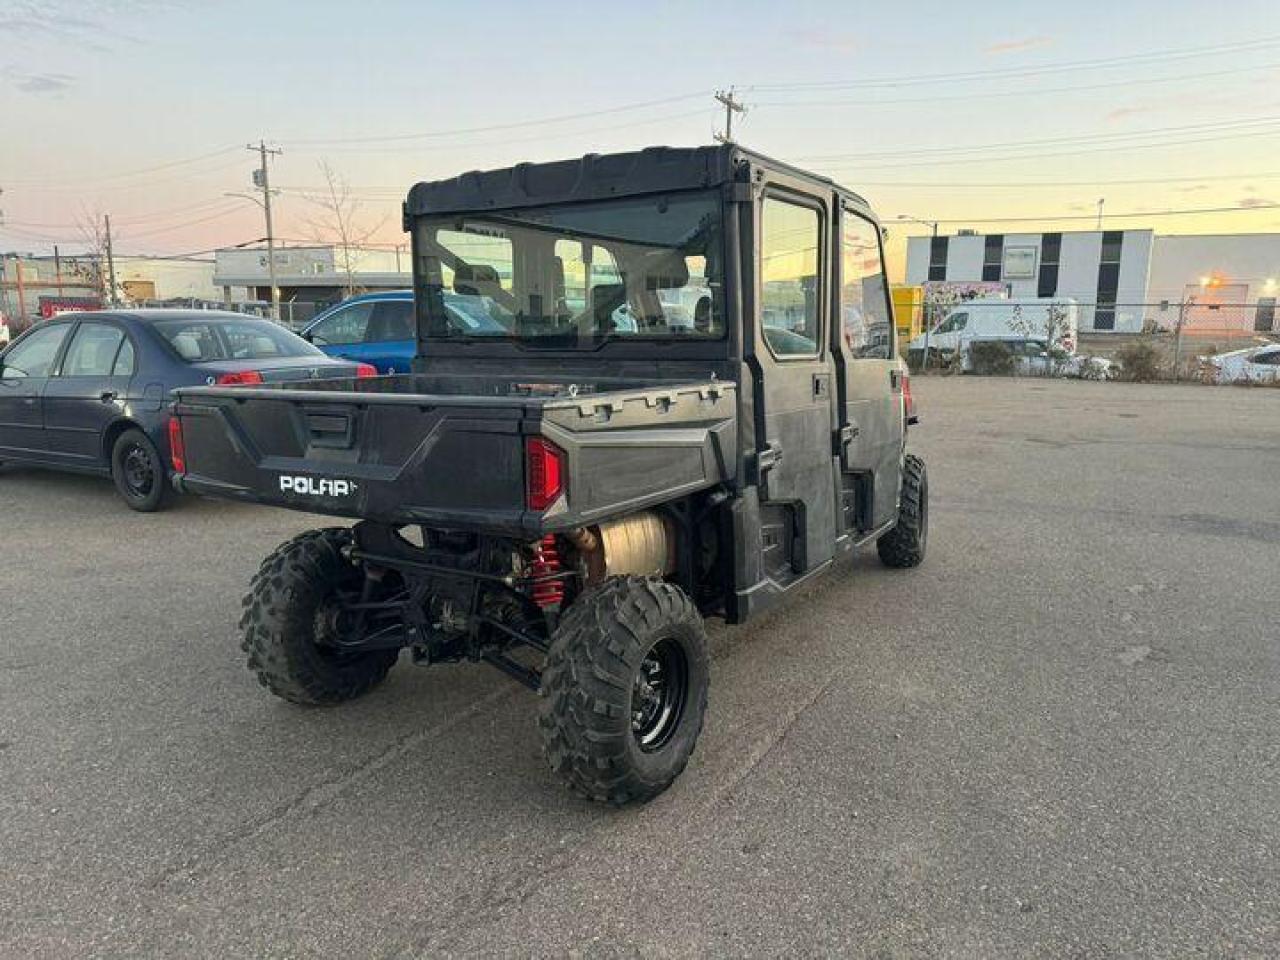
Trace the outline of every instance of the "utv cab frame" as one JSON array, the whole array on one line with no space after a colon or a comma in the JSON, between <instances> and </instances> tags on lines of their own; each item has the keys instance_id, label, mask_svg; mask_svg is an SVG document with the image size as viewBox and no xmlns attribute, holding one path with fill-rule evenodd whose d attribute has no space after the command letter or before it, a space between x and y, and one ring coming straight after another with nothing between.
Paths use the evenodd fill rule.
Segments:
<instances>
[{"instance_id":1,"label":"utv cab frame","mask_svg":"<svg viewBox=\"0 0 1280 960\"><path fill-rule=\"evenodd\" d=\"M404 206L404 228L411 234L418 348L412 374L368 379L180 389L170 435L177 485L185 491L355 519L355 526L320 529L287 542L264 562L246 598L241 631L250 666L270 691L297 703L326 704L349 700L379 683L406 647L419 664L466 660L488 662L542 695L539 726L550 763L581 795L615 804L646 800L666 789L685 767L702 725L709 683L704 617L740 623L869 541L888 565L909 568L923 560L928 525L925 465L904 448L913 413L905 367L897 357L879 225L863 199L829 181L730 144L692 149L663 148L468 174L413 187Z\"/></svg>"}]
</instances>

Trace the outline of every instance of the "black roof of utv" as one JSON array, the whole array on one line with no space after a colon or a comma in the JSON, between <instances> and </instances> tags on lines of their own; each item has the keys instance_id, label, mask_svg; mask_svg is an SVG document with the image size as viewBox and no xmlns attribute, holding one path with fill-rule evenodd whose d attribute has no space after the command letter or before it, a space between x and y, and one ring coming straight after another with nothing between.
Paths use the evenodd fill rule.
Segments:
<instances>
[{"instance_id":1,"label":"black roof of utv","mask_svg":"<svg viewBox=\"0 0 1280 960\"><path fill-rule=\"evenodd\" d=\"M522 163L511 167L485 171L471 171L447 180L419 183L412 187L404 206L405 229L412 217L516 208L712 187L732 181L749 181L752 169L768 168L834 191L866 210L863 198L825 178L732 144L688 148L656 146L633 152L603 155L589 154L577 159L540 163Z\"/></svg>"}]
</instances>

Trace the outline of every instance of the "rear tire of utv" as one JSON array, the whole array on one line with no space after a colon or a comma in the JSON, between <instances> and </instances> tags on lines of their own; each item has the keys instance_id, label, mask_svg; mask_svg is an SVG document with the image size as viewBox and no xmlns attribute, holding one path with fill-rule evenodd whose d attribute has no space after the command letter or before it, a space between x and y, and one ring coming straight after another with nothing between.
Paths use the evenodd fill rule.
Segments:
<instances>
[{"instance_id":1,"label":"rear tire of utv","mask_svg":"<svg viewBox=\"0 0 1280 960\"><path fill-rule=\"evenodd\" d=\"M548 761L574 792L588 799L617 806L650 800L667 789L686 767L702 728L707 701L709 669L704 622L694 603L680 588L657 579L619 576L587 591L569 607L553 636L542 676L539 724Z\"/></svg>"},{"instance_id":2,"label":"rear tire of utv","mask_svg":"<svg viewBox=\"0 0 1280 960\"><path fill-rule=\"evenodd\" d=\"M904 459L903 476L898 522L896 526L877 540L877 551L882 562L887 566L895 568L909 568L917 566L923 561L926 552L928 531L928 481L926 468L922 458L908 454Z\"/></svg>"},{"instance_id":3,"label":"rear tire of utv","mask_svg":"<svg viewBox=\"0 0 1280 960\"><path fill-rule=\"evenodd\" d=\"M244 610L240 622L243 649L248 655L248 666L256 674L260 683L278 697L302 705L333 705L356 698L383 681L398 657L399 650L347 653L316 642L326 604L343 584L358 590L362 574L341 552L352 543L352 532L346 528L325 528L304 533L278 547L261 565L243 602Z\"/></svg>"}]
</instances>

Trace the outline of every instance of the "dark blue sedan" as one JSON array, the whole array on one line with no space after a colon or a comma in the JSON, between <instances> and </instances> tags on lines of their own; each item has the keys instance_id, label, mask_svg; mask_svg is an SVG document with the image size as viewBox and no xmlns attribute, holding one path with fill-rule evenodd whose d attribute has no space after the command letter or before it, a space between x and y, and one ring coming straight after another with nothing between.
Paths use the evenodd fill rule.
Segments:
<instances>
[{"instance_id":1,"label":"dark blue sedan","mask_svg":"<svg viewBox=\"0 0 1280 960\"><path fill-rule=\"evenodd\" d=\"M168 393L175 387L204 384L253 384L295 379L374 376L371 365L330 358L298 336L269 321L230 312L179 310L117 310L64 315L30 329L0 353L0 464L9 461L111 476L125 504L138 511L160 509L169 495Z\"/></svg>"}]
</instances>

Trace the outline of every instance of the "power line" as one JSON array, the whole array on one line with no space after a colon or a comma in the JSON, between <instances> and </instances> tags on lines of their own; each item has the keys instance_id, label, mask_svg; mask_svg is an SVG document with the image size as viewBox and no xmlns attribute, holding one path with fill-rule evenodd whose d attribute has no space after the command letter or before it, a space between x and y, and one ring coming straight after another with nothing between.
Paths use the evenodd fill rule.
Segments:
<instances>
[{"instance_id":1,"label":"power line","mask_svg":"<svg viewBox=\"0 0 1280 960\"><path fill-rule=\"evenodd\" d=\"M242 166L243 160L233 160L200 170L189 171L177 176L152 178L136 182L117 183L99 186L90 182L73 185L41 185L29 184L23 186L23 191L46 193L67 193L71 192L86 193L113 193L134 190L151 190L154 185L178 182L188 183L195 178L203 178L236 167Z\"/></svg>"},{"instance_id":2,"label":"power line","mask_svg":"<svg viewBox=\"0 0 1280 960\"><path fill-rule=\"evenodd\" d=\"M1104 186L1138 185L1237 180L1259 180L1280 179L1279 171L1215 175L1101 180L1025 181L993 181L975 182L873 181L859 180L859 186L887 188L986 188L997 189L1047 187Z\"/></svg>"},{"instance_id":3,"label":"power line","mask_svg":"<svg viewBox=\"0 0 1280 960\"><path fill-rule=\"evenodd\" d=\"M705 114L703 108L621 123L594 127L588 130L572 130L519 137L504 137L498 140L470 141L455 143L391 147L381 146L371 141L362 146L345 146L323 149L294 148L293 152L307 154L364 153L375 151L380 155L392 153L419 153L428 149L432 151L481 148L489 146L506 146L511 144L563 139L595 135L600 133L674 121Z\"/></svg>"},{"instance_id":4,"label":"power line","mask_svg":"<svg viewBox=\"0 0 1280 960\"><path fill-rule=\"evenodd\" d=\"M706 90L664 98L627 104L612 107L523 121L474 127L406 134L367 136L343 138L283 140L285 144L294 146L309 145L336 145L352 143L392 142L420 140L538 126L624 112L701 98L707 95Z\"/></svg>"},{"instance_id":5,"label":"power line","mask_svg":"<svg viewBox=\"0 0 1280 960\"><path fill-rule=\"evenodd\" d=\"M1267 202L1243 207L1239 206L1223 207L1190 208L1156 211L1141 211L1118 213L1107 212L1106 219L1125 218L1139 218L1194 215L1216 213L1247 213L1280 209L1280 203ZM998 223L1087 220L1092 221L1097 218L1097 213L1083 214L998 217L935 218L937 223Z\"/></svg>"},{"instance_id":6,"label":"power line","mask_svg":"<svg viewBox=\"0 0 1280 960\"><path fill-rule=\"evenodd\" d=\"M915 162L904 160L859 165L855 167L832 167L834 171L861 171L879 169L899 169L907 167L950 165L973 163L989 163L1083 155L1204 143L1214 143L1259 137L1273 137L1280 134L1280 129L1183 139L1176 139L1143 143L1120 143L1087 149L987 156L949 157Z\"/></svg>"},{"instance_id":7,"label":"power line","mask_svg":"<svg viewBox=\"0 0 1280 960\"><path fill-rule=\"evenodd\" d=\"M753 101L753 106L797 108L854 105L868 107L952 101L968 101L1036 96L1041 97L1053 94L1092 91L1103 89L1116 92L1116 81L1059 87L989 91L961 94L936 94L918 97L868 99L864 97L809 101ZM1125 80L1125 86L1183 82L1256 72L1280 67L1280 63L1269 63L1209 72L1185 73L1167 77L1134 77Z\"/></svg>"},{"instance_id":8,"label":"power line","mask_svg":"<svg viewBox=\"0 0 1280 960\"><path fill-rule=\"evenodd\" d=\"M1116 133L1078 135L1015 141L992 142L980 144L927 148L905 148L901 150L819 155L802 155L793 159L805 161L872 159L899 156L912 156L993 151L1050 145L1082 143L1110 143L1114 141L1144 138L1160 134L1179 133L1217 132L1280 125L1280 115L1215 121L1203 124L1182 125Z\"/></svg>"},{"instance_id":9,"label":"power line","mask_svg":"<svg viewBox=\"0 0 1280 960\"><path fill-rule=\"evenodd\" d=\"M238 148L231 147L218 150L196 156L131 170L105 174L79 179L75 182L76 188L86 183L96 183L105 180L123 179L148 174L191 164L229 154ZM32 185L47 184L51 181L4 178L7 184Z\"/></svg>"},{"instance_id":10,"label":"power line","mask_svg":"<svg viewBox=\"0 0 1280 960\"><path fill-rule=\"evenodd\" d=\"M1101 69L1139 63L1151 63L1268 48L1280 45L1280 35L1269 35L1251 40L1199 47L1175 48L1113 57L1051 63L1036 67L1006 68L993 70L905 76L857 81L835 81L758 84L746 88L753 91L778 90L880 88L946 82L961 82L991 78L1018 78L1087 69Z\"/></svg>"},{"instance_id":11,"label":"power line","mask_svg":"<svg viewBox=\"0 0 1280 960\"><path fill-rule=\"evenodd\" d=\"M116 218L114 222L117 226L144 223L167 218L177 214L182 214L211 207L225 204L225 197L217 197L208 199L184 206L127 217ZM5 223L28 227L61 229L73 226L65 223L36 222L6 219Z\"/></svg>"}]
</instances>

